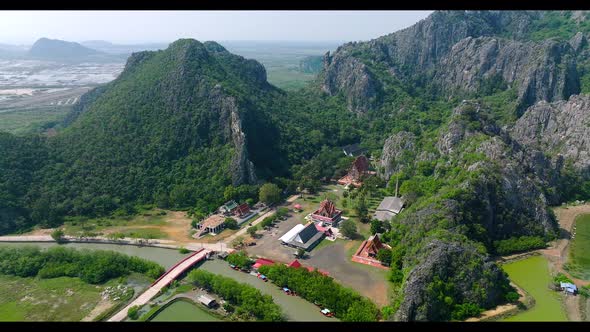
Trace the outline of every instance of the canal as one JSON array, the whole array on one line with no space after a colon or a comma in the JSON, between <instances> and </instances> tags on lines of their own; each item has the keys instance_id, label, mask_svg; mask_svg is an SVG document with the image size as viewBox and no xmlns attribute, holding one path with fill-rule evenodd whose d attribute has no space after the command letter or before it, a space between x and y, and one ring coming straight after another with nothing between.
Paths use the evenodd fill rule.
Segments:
<instances>
[{"instance_id":1,"label":"canal","mask_svg":"<svg viewBox=\"0 0 590 332\"><path fill-rule=\"evenodd\" d=\"M272 296L275 303L281 307L286 315L288 320L297 321L337 321L337 318L329 318L322 315L319 308L311 303L297 296L286 295L279 287L270 282L265 282L250 274L233 270L229 266L225 261L216 259L206 261L197 266L197 268L232 278L240 282L249 284L258 289L264 294L268 294ZM91 243L68 243L61 245L69 248L99 250L113 250L128 255L135 256L156 262L168 269L189 254L180 254L178 250L150 247L141 247L126 245ZM38 246L42 248L46 248L57 246L57 243L0 243L0 246L22 247L25 246Z\"/></svg>"}]
</instances>

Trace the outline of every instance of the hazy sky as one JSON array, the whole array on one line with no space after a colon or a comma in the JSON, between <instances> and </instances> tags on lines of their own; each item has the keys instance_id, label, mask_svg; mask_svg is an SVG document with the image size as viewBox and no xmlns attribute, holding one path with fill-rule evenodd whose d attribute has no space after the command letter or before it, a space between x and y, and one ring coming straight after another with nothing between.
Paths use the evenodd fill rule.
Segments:
<instances>
[{"instance_id":1,"label":"hazy sky","mask_svg":"<svg viewBox=\"0 0 590 332\"><path fill-rule=\"evenodd\" d=\"M0 11L0 43L31 44L40 37L73 41L104 40L121 43L160 42L168 42L181 38L194 38L200 40L310 40L355 41L371 39L409 26L427 16L432 11Z\"/></svg>"}]
</instances>

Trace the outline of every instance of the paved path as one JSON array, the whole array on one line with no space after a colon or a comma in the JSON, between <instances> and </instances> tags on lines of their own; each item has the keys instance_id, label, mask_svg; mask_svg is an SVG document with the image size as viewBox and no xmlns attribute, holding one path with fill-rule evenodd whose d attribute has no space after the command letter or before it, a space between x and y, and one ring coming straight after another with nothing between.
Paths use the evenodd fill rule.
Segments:
<instances>
[{"instance_id":1,"label":"paved path","mask_svg":"<svg viewBox=\"0 0 590 332\"><path fill-rule=\"evenodd\" d=\"M133 306L142 306L159 293L161 289L169 284L189 268L206 257L211 251L206 249L204 249L186 258L173 267L159 278L154 284L124 308L107 321L123 321L127 316L128 310Z\"/></svg>"}]
</instances>

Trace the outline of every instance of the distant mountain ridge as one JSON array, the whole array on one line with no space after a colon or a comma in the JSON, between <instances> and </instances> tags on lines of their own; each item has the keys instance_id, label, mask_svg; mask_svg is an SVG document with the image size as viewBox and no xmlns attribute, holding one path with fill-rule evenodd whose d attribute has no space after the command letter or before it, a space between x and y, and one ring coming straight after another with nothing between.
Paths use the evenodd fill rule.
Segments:
<instances>
[{"instance_id":1,"label":"distant mountain ridge","mask_svg":"<svg viewBox=\"0 0 590 332\"><path fill-rule=\"evenodd\" d=\"M28 57L36 59L56 61L103 61L114 60L123 61L122 57L116 57L107 53L83 46L79 43L47 38L43 37L36 41L32 46L27 53Z\"/></svg>"}]
</instances>

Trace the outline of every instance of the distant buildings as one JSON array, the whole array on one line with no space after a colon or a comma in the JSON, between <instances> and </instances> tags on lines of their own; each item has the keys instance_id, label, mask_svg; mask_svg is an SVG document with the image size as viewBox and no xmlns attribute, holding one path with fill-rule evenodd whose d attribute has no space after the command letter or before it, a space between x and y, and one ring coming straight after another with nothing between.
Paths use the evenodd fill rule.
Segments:
<instances>
[{"instance_id":1,"label":"distant buildings","mask_svg":"<svg viewBox=\"0 0 590 332\"><path fill-rule=\"evenodd\" d=\"M320 203L320 207L310 215L311 221L320 223L324 226L337 227L341 219L342 211L335 208L335 204L330 200L326 199Z\"/></svg>"},{"instance_id":2,"label":"distant buildings","mask_svg":"<svg viewBox=\"0 0 590 332\"><path fill-rule=\"evenodd\" d=\"M379 238L378 234L375 234L367 240L363 242L352 258L352 261L359 263L373 266L378 267L385 268L381 262L376 259L377 253L382 249L392 249L389 245L382 243Z\"/></svg>"}]
</instances>

